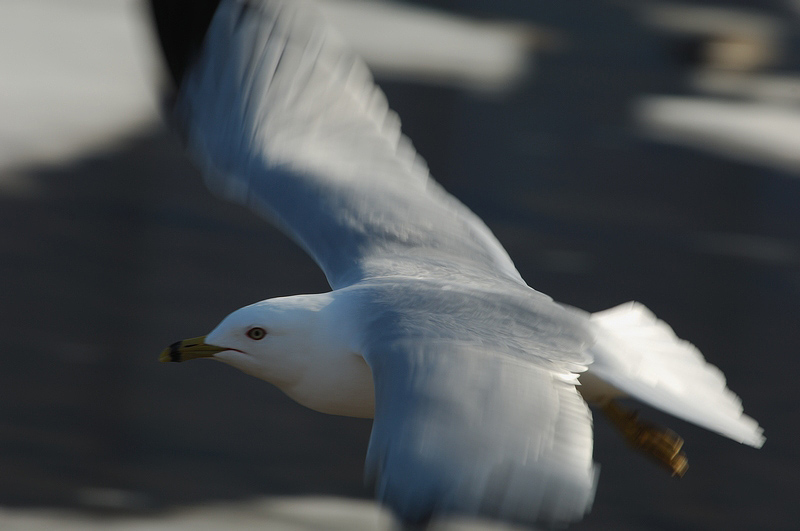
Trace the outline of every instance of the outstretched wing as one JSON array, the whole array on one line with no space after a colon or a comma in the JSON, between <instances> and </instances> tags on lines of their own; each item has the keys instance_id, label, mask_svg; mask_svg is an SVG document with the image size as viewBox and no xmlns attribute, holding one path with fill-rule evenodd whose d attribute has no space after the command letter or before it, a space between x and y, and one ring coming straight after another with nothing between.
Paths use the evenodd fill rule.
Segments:
<instances>
[{"instance_id":1,"label":"outstretched wing","mask_svg":"<svg viewBox=\"0 0 800 531\"><path fill-rule=\"evenodd\" d=\"M561 373L515 359L470 343L436 342L408 340L382 345L380 356L368 357L375 381L376 397L375 419L367 458L367 477L375 484L377 496L408 522L423 522L434 514L449 513L495 518L522 523L562 524L579 519L589 510L594 495L595 471L592 462L592 436L591 415L566 371Z\"/></svg>"},{"instance_id":2,"label":"outstretched wing","mask_svg":"<svg viewBox=\"0 0 800 531\"><path fill-rule=\"evenodd\" d=\"M558 524L580 519L589 508L594 494L595 472L592 460L592 424L589 409L575 388L577 374L591 361L585 350L590 341L583 315L571 312L547 299L530 297L523 288L505 291L501 297L471 289L462 291L447 282L431 286L400 282L373 291L360 319L366 326L361 350L372 371L375 387L375 418L367 458L367 476L375 484L377 496L405 520L414 524L440 513L455 513L520 522Z\"/></svg>"},{"instance_id":3,"label":"outstretched wing","mask_svg":"<svg viewBox=\"0 0 800 531\"><path fill-rule=\"evenodd\" d=\"M222 0L196 53L178 54L190 60L188 66L171 68L180 76L172 115L194 159L203 168L209 187L229 199L242 203L274 222L300 244L322 268L334 289L366 278L401 274L418 275L436 274L439 265L458 263L461 271L483 277L508 279L524 284L505 250L477 217L430 178L426 166L400 131L400 124L363 63L352 55L307 0Z\"/></svg>"}]
</instances>

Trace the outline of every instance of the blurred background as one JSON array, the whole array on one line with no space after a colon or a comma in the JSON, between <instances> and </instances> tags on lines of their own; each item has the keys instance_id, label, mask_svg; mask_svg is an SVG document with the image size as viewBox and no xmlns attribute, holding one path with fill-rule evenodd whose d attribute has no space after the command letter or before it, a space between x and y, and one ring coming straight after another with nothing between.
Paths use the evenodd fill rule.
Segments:
<instances>
[{"instance_id":1,"label":"blurred background","mask_svg":"<svg viewBox=\"0 0 800 531\"><path fill-rule=\"evenodd\" d=\"M593 512L573 530L796 529L800 463L798 398L800 282L800 2L791 0L624 1L436 0L401 2L327 0L323 9L370 64L410 137L438 180L486 221L532 286L565 303L594 312L635 298L648 306L724 371L748 412L764 426L768 442L757 451L643 407L645 417L669 425L684 437L691 470L679 481L628 449L602 416L595 416L595 457L602 471ZM298 406L269 385L216 362L159 365L158 353L172 341L207 333L229 311L263 298L329 290L322 274L304 252L248 211L213 198L160 120L158 88L163 74L145 3L139 0L2 0L0 9L0 341L0 529L390 529L389 517L373 506L361 478L371 422L317 414Z\"/></svg>"}]
</instances>

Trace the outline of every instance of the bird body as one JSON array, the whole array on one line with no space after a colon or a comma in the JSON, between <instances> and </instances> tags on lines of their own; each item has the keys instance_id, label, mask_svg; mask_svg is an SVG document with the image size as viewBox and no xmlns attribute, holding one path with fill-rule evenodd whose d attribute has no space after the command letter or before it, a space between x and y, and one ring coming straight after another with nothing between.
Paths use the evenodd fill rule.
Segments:
<instances>
[{"instance_id":1,"label":"bird body","mask_svg":"<svg viewBox=\"0 0 800 531\"><path fill-rule=\"evenodd\" d=\"M561 305L527 285L485 223L432 180L365 66L315 11L313 3L303 0L221 0L203 31L193 25L195 47L175 49L164 1L154 0L155 15L177 87L168 114L212 190L257 212L292 236L323 268L333 292L271 299L232 312L207 337L176 343L162 354L164 362L211 356L276 385L299 403L322 412L375 418L366 461L366 477L375 487L377 497L406 522L419 523L440 514L459 513L526 523L560 524L580 519L591 506L598 473L592 459L592 417L580 391L579 375L585 374L586 396L601 402L625 394L757 447L764 441L757 423L743 414L738 398L726 388L722 374L641 305L631 304L594 315Z\"/></svg>"}]
</instances>

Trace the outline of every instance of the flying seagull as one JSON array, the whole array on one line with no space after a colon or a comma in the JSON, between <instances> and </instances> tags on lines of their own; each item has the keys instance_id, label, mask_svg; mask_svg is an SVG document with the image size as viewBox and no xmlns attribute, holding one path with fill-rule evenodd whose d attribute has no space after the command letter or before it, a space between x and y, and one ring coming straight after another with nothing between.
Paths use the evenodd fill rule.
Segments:
<instances>
[{"instance_id":1,"label":"flying seagull","mask_svg":"<svg viewBox=\"0 0 800 531\"><path fill-rule=\"evenodd\" d=\"M594 314L563 306L525 284L505 250L481 220L431 179L427 167L414 150L363 62L349 51L345 42L324 20L310 0L225 0L208 2L153 0L153 12L175 89L168 104L168 116L212 191L249 207L285 231L318 262L333 289L329 292L270 299L234 311L206 336L175 343L162 353L162 362L212 357L273 384L302 405L326 413L374 418L365 471L379 499L409 525L421 525L437 515L460 514L531 524L559 525L580 519L590 509L598 475L592 459L592 416L585 400L595 402L610 416L630 442L679 476L687 469L680 438L621 409L614 398L628 396L756 448L765 441L757 422L743 414L740 400L727 388L722 373L640 304L632 303Z\"/></svg>"}]
</instances>

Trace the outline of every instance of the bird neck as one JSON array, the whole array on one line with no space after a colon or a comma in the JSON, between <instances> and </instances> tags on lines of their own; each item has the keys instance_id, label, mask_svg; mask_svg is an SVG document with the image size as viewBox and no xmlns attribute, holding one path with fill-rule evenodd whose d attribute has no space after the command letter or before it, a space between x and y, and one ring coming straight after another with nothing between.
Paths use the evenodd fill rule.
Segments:
<instances>
[{"instance_id":1,"label":"bird neck","mask_svg":"<svg viewBox=\"0 0 800 531\"><path fill-rule=\"evenodd\" d=\"M292 348L295 352L293 364L284 374L291 377L275 383L283 392L302 405L324 413L358 417L371 418L374 412L374 387L370 368L352 343L353 314L346 296L340 298L338 292L316 295L303 295L290 303L298 305L291 310L293 321L303 323L303 328Z\"/></svg>"}]
</instances>

